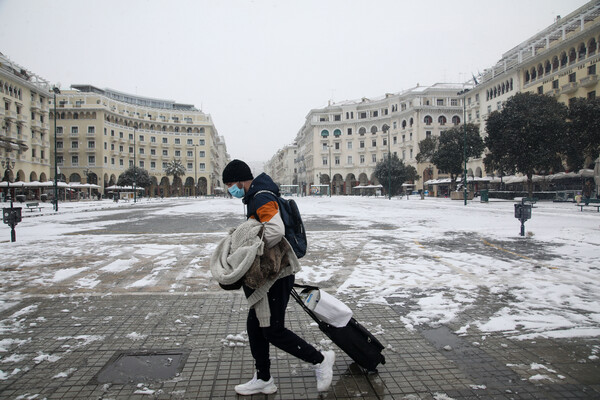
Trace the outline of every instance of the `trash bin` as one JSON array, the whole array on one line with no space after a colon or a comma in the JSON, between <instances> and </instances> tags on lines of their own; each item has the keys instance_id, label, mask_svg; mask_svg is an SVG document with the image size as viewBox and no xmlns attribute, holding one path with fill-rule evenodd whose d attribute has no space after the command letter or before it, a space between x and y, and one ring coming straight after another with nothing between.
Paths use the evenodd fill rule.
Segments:
<instances>
[{"instance_id":1,"label":"trash bin","mask_svg":"<svg viewBox=\"0 0 600 400\"><path fill-rule=\"evenodd\" d=\"M489 191L488 189L484 189L480 191L480 201L483 202L488 202L489 200Z\"/></svg>"}]
</instances>

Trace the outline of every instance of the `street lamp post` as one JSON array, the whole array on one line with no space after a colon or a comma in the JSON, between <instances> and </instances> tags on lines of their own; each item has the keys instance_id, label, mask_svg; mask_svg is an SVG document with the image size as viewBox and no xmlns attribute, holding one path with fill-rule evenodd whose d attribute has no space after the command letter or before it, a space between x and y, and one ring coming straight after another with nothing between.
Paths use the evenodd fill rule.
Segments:
<instances>
[{"instance_id":1,"label":"street lamp post","mask_svg":"<svg viewBox=\"0 0 600 400\"><path fill-rule=\"evenodd\" d=\"M134 135L133 133L134 139L133 143L134 145L134 152L133 179L134 199L134 203L136 203L137 197L136 180L137 176L136 171L137 168L136 163L136 134L137 124L135 124L134 127Z\"/></svg>"},{"instance_id":2,"label":"street lamp post","mask_svg":"<svg viewBox=\"0 0 600 400\"><path fill-rule=\"evenodd\" d=\"M328 145L329 153L329 197L331 197L332 191L332 168L331 163L332 165L331 152L331 145Z\"/></svg>"},{"instance_id":3,"label":"street lamp post","mask_svg":"<svg viewBox=\"0 0 600 400\"><path fill-rule=\"evenodd\" d=\"M390 127L386 124L384 124L382 128L383 132L388 134L388 197L390 201L391 199L391 157L390 136Z\"/></svg>"},{"instance_id":4,"label":"street lamp post","mask_svg":"<svg viewBox=\"0 0 600 400\"><path fill-rule=\"evenodd\" d=\"M57 122L56 99L56 95L61 93L58 87L54 86L52 89L54 97L54 211L57 212L58 210L58 175L57 154Z\"/></svg>"},{"instance_id":5,"label":"street lamp post","mask_svg":"<svg viewBox=\"0 0 600 400\"><path fill-rule=\"evenodd\" d=\"M197 144L195 144L193 145L194 149L194 197L197 198L197 157L196 159L197 153L197 148L199 145Z\"/></svg>"},{"instance_id":6,"label":"street lamp post","mask_svg":"<svg viewBox=\"0 0 600 400\"><path fill-rule=\"evenodd\" d=\"M463 152L464 162L464 205L467 206L467 197L468 193L467 188L467 140L466 117L466 94L468 90L465 89L463 99L463 116L464 138Z\"/></svg>"},{"instance_id":7,"label":"street lamp post","mask_svg":"<svg viewBox=\"0 0 600 400\"><path fill-rule=\"evenodd\" d=\"M16 234L15 227L21 220L21 207L13 208L13 196L10 195L10 171L15 167L15 161L11 161L9 157L7 156L6 160L1 162L2 168L5 168L4 179L7 183L7 191L11 201L10 208L3 208L3 222L11 227L11 242L16 242Z\"/></svg>"}]
</instances>

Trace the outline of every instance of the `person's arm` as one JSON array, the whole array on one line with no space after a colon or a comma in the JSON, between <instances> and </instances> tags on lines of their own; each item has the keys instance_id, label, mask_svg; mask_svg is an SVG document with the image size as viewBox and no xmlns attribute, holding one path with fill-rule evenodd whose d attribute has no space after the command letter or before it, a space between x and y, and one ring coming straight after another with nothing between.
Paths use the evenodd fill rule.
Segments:
<instances>
[{"instance_id":1,"label":"person's arm","mask_svg":"<svg viewBox=\"0 0 600 400\"><path fill-rule=\"evenodd\" d=\"M259 221L264 224L264 238L267 248L271 248L280 242L285 233L285 228L279 212L279 207L277 201L269 201L257 209L256 214L258 215Z\"/></svg>"}]
</instances>

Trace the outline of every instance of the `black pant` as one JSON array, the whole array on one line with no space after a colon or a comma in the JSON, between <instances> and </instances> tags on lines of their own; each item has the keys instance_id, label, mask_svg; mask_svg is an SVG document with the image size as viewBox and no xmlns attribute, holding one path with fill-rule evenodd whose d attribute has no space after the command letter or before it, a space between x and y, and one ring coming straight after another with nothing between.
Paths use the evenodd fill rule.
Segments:
<instances>
[{"instance_id":1,"label":"black pant","mask_svg":"<svg viewBox=\"0 0 600 400\"><path fill-rule=\"evenodd\" d=\"M269 327L261 328L254 309L249 310L247 321L247 329L251 351L257 371L257 378L265 380L270 379L270 369L269 344L272 344L282 350L308 363L317 364L323 361L323 355L311 345L284 326L285 312L290 296L294 281L294 274L276 281L267 294L271 314ZM244 287L247 297L251 292Z\"/></svg>"}]
</instances>

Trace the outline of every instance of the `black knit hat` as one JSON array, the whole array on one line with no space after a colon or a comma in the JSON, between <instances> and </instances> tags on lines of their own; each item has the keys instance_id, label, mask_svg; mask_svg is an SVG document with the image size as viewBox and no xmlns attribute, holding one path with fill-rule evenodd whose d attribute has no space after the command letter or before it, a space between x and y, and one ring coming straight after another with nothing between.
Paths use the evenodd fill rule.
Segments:
<instances>
[{"instance_id":1,"label":"black knit hat","mask_svg":"<svg viewBox=\"0 0 600 400\"><path fill-rule=\"evenodd\" d=\"M244 162L238 159L234 159L227 165L223 171L222 177L225 184L230 183L249 180L253 180L253 176L249 166Z\"/></svg>"}]
</instances>

